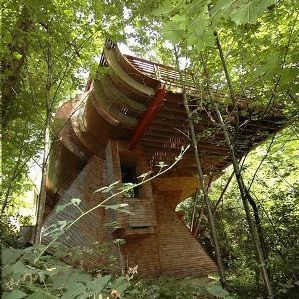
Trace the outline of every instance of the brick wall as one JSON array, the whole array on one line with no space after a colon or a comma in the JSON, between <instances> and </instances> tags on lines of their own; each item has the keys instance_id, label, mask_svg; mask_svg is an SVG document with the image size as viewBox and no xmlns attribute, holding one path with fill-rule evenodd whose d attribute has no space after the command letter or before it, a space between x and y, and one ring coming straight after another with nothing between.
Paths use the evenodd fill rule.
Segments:
<instances>
[{"instance_id":1,"label":"brick wall","mask_svg":"<svg viewBox=\"0 0 299 299\"><path fill-rule=\"evenodd\" d=\"M88 163L61 198L59 202L46 219L43 225L43 231L51 230L50 226L55 225L60 221L66 220L71 222L80 216L81 212L76 206L72 205L67 206L63 211L57 212L56 209L58 205L64 205L69 203L74 198L78 198L82 200L79 206L82 211L87 211L104 200L103 194L99 193L94 193L94 191L105 185L103 173L105 164L103 160L94 155ZM106 228L106 224L110 222L107 218L105 209L99 208L86 215L60 237L57 241L70 248L78 247L83 248L93 247L96 242L107 247L107 252L109 252L109 256L104 253L100 255L96 253L84 254L78 262L81 266L88 268L94 268L97 264L102 263L106 260L108 261L111 257L117 260L119 255L113 243L113 239L110 231ZM42 236L42 243L48 243L53 239L48 236Z\"/></svg>"},{"instance_id":2,"label":"brick wall","mask_svg":"<svg viewBox=\"0 0 299 299\"><path fill-rule=\"evenodd\" d=\"M205 252L201 246L175 212L173 203L178 202L182 193L176 181L172 180L177 191L158 191L157 187L150 182L143 184L139 191L139 198L125 198L119 195L104 204L129 203L128 210L134 214L126 214L114 210L101 208L94 211L86 216L64 234L60 241L67 246L71 247L80 246L88 247L97 242L101 244L109 244L109 253L116 261L115 270L121 272L121 267L126 268L138 265L138 276L143 277L151 277L163 275L168 276L183 276L187 275L202 276L217 271L215 264ZM72 198L81 198L80 208L85 211L106 199L112 193L94 193L95 190L121 179L121 163L136 163L137 176L149 171L147 162L141 148L138 148L132 152L128 151L127 144L123 142L109 141L105 151L105 160L95 156L91 159L71 185L64 193L60 200L59 205L70 203ZM53 211L46 220L43 227L46 229L51 225L63 220L73 220L81 214L77 207L71 205L59 213ZM94 254L84 255L81 261L82 265L88 268L95 266L101 268L109 258L107 254ZM124 233L121 237L126 237L126 244L121 247L121 253L113 243L113 237L118 237L115 233L120 230ZM42 240L45 244L50 241L49 237L44 236ZM115 186L114 193L121 185L121 181ZM176 178L181 182L189 180ZM117 222L114 226L108 225L112 222Z\"/></svg>"},{"instance_id":3,"label":"brick wall","mask_svg":"<svg viewBox=\"0 0 299 299\"><path fill-rule=\"evenodd\" d=\"M123 253L129 267L138 266L138 272L141 277L156 276L164 275L167 276L184 276L188 275L197 276L201 276L217 272L217 268L214 262L206 253L201 246L178 216L171 206L170 202L173 198L173 192L170 199L167 193L155 194L155 199L157 222L155 229L155 233L147 237L139 239L128 239L126 244L123 249Z\"/></svg>"},{"instance_id":4,"label":"brick wall","mask_svg":"<svg viewBox=\"0 0 299 299\"><path fill-rule=\"evenodd\" d=\"M173 198L168 198L168 194L162 193L155 195L156 210L158 222L156 229L156 233L160 256L161 266L163 275L179 276L186 275L206 275L210 273L217 272L217 269L214 262L206 253L200 244L193 236L189 230L171 207L170 202ZM172 193L170 197L174 197Z\"/></svg>"}]
</instances>

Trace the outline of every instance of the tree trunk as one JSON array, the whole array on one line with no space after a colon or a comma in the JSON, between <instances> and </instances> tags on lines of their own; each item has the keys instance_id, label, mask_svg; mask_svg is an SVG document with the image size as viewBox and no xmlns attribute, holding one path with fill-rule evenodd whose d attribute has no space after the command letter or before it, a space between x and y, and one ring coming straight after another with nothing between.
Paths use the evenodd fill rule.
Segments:
<instances>
[{"instance_id":1,"label":"tree trunk","mask_svg":"<svg viewBox=\"0 0 299 299\"><path fill-rule=\"evenodd\" d=\"M209 223L214 244L215 252L220 276L221 284L226 287L226 281L224 268L218 238L216 226L214 221L214 217L212 211L211 203L209 198L208 191L207 187L204 181L204 176L200 158L200 154L198 149L195 131L191 113L189 108L187 96L182 71L179 69L178 56L176 49L175 48L175 53L177 65L180 77L181 84L183 91L183 97L184 105L188 120L188 123L190 128L192 145L194 149L194 153L195 157L197 170L200 181L206 207L208 214Z\"/></svg>"},{"instance_id":2,"label":"tree trunk","mask_svg":"<svg viewBox=\"0 0 299 299\"><path fill-rule=\"evenodd\" d=\"M247 221L253 240L261 266L263 273L265 283L269 297L273 299L273 292L264 257L263 251L261 247L261 241L257 233L256 228L252 219L248 202L247 193L245 185L240 172L239 164L235 155L235 152L232 144L230 138L228 131L225 125L221 114L217 104L212 95L210 85L210 80L209 75L204 59L202 55L200 55L201 61L206 78L207 89L208 97L213 106L214 109L221 128L223 132L227 145L228 145L237 182L239 187Z\"/></svg>"},{"instance_id":3,"label":"tree trunk","mask_svg":"<svg viewBox=\"0 0 299 299\"><path fill-rule=\"evenodd\" d=\"M268 261L268 254L262 227L258 209L256 203L250 194L249 190L251 186L250 184L249 189L248 190L244 184L247 199L251 206L253 211L256 226L258 235L260 240L260 244L263 252L264 260ZM219 54L225 74L226 80L229 88L230 94L231 99L234 105L235 115L236 115L237 123L239 122L238 113L237 101L231 80L223 53L223 52L219 37L216 31L214 34L216 38L216 43L219 53ZM268 274L269 278L270 276L270 271L267 263L266 262ZM268 147L267 154L273 142L273 138L272 141L269 148ZM258 169L263 161L263 159L258 167ZM238 130L238 126L236 126L236 131ZM254 175L255 176L257 171L256 171Z\"/></svg>"},{"instance_id":4,"label":"tree trunk","mask_svg":"<svg viewBox=\"0 0 299 299\"><path fill-rule=\"evenodd\" d=\"M21 157L18 158L18 162L16 163L14 171L12 176L10 180L7 188L5 194L4 199L2 204L1 213L4 213L7 206L9 202L9 198L10 198L13 187L13 184L14 182L20 174L23 169L32 156L30 156L21 163Z\"/></svg>"},{"instance_id":5,"label":"tree trunk","mask_svg":"<svg viewBox=\"0 0 299 299\"><path fill-rule=\"evenodd\" d=\"M194 222L195 218L196 206L197 203L198 189L197 189L194 195L193 200L192 216L191 218L190 229L192 233L193 230Z\"/></svg>"},{"instance_id":6,"label":"tree trunk","mask_svg":"<svg viewBox=\"0 0 299 299\"><path fill-rule=\"evenodd\" d=\"M262 227L258 209L255 201L250 194L246 188L246 190L247 198L253 210L254 220L255 218L255 223L257 228L257 232L259 236L262 250L263 251L263 255L267 266L268 254L266 244L264 238L263 228ZM270 272L268 266L267 269L269 277L270 277Z\"/></svg>"},{"instance_id":7,"label":"tree trunk","mask_svg":"<svg viewBox=\"0 0 299 299\"><path fill-rule=\"evenodd\" d=\"M218 206L222 200L225 193L233 177L234 173L235 172L233 172L228 179L225 186L221 192L221 193L213 208L212 213L213 211L213 215L216 211Z\"/></svg>"},{"instance_id":8,"label":"tree trunk","mask_svg":"<svg viewBox=\"0 0 299 299\"><path fill-rule=\"evenodd\" d=\"M6 135L5 130L10 119L10 115L13 110L13 106L15 102L19 89L19 82L21 70L25 62L29 46L29 33L33 26L33 23L27 10L24 4L21 13L16 23L16 25L12 33L12 42L9 44L7 46L9 53L2 59L1 64L1 72L4 77L1 81L2 105L1 103L2 113L2 125L3 139Z\"/></svg>"},{"instance_id":9,"label":"tree trunk","mask_svg":"<svg viewBox=\"0 0 299 299\"><path fill-rule=\"evenodd\" d=\"M218 239L217 232L212 211L211 203L208 195L208 191L206 186L204 182L204 177L198 150L195 132L194 126L191 117L192 117L189 108L185 92L184 90L184 104L188 119L191 132L192 143L194 150L197 169L200 180L202 187L204 198L205 204L207 209L209 221L211 232L213 238L216 256L218 266L222 285L224 286L226 285L226 281L223 263Z\"/></svg>"},{"instance_id":10,"label":"tree trunk","mask_svg":"<svg viewBox=\"0 0 299 299\"><path fill-rule=\"evenodd\" d=\"M50 132L49 130L51 118L51 113L48 109L46 116L46 119L44 133L44 141L42 169L42 173L41 180L39 197L38 198L37 217L34 242L36 243L40 243L41 241L41 231L43 222L43 218L46 200L46 183L48 164L48 160L50 148Z\"/></svg>"}]
</instances>

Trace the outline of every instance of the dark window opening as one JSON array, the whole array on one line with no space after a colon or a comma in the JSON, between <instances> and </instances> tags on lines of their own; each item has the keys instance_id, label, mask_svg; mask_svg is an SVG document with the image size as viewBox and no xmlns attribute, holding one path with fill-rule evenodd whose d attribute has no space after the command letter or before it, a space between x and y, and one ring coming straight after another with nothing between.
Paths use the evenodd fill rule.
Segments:
<instances>
[{"instance_id":1,"label":"dark window opening","mask_svg":"<svg viewBox=\"0 0 299 299\"><path fill-rule=\"evenodd\" d=\"M137 226L132 226L130 228L133 230L144 229L148 229L151 227L147 226L141 226L135 227Z\"/></svg>"},{"instance_id":2,"label":"dark window opening","mask_svg":"<svg viewBox=\"0 0 299 299\"><path fill-rule=\"evenodd\" d=\"M138 182L137 177L136 166L131 164L129 165L121 165L122 181L124 187L128 186L128 188L130 184L137 184ZM139 197L139 189L138 187L134 187L134 188L128 190L123 194L125 198L126 197L131 198L135 198Z\"/></svg>"}]
</instances>

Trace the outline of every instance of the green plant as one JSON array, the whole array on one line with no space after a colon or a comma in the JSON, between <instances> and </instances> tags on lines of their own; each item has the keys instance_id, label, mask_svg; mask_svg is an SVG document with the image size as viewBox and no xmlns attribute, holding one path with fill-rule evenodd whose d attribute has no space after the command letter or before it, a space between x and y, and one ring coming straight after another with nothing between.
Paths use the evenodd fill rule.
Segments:
<instances>
[{"instance_id":1,"label":"green plant","mask_svg":"<svg viewBox=\"0 0 299 299\"><path fill-rule=\"evenodd\" d=\"M77 298L88 298L91 296L98 296L102 295L107 297L111 295L114 299L116 296L123 296L130 284L128 278L124 277L113 277L110 275L99 275L95 276L78 269L72 267L59 260L59 254L58 249L54 251L54 255L44 254L38 261L34 263L37 255L44 250L44 245L37 245L23 249L19 249L4 247L2 253L2 262L3 266L2 270L3 284L2 282L3 294L3 298L47 298L62 298L66 299Z\"/></svg>"},{"instance_id":2,"label":"green plant","mask_svg":"<svg viewBox=\"0 0 299 299\"><path fill-rule=\"evenodd\" d=\"M154 280L147 280L133 281L129 289L126 298L133 299L174 299L172 298L181 299L192 299L198 298L205 299L212 298L206 290L204 286L197 283L192 282L189 278L179 279L162 277Z\"/></svg>"},{"instance_id":3,"label":"green plant","mask_svg":"<svg viewBox=\"0 0 299 299\"><path fill-rule=\"evenodd\" d=\"M5 297L23 298L29 294L29 298L38 298L38 296L46 296L46 298L87 298L91 296L110 295L115 298L122 296L130 284L129 282L137 271L137 269L131 269L128 274L124 273L123 263L120 248L124 243L124 239L118 239L113 242L117 246L122 262L122 274L127 276L114 278L109 274L104 276L100 275L94 277L81 270L65 265L58 260L62 258L73 261L80 260L80 256L92 253L96 249L105 249L104 244L96 244L95 248L67 248L57 241L64 233L78 221L92 211L101 207L107 209L116 210L122 212L129 212L124 209L128 205L124 203L113 205L106 204L110 199L121 194L125 194L134 188L163 174L175 166L190 146L182 147L180 154L171 165L166 165L161 162L159 171L155 175L151 176L147 173L139 177L141 182L134 184L126 185L115 191L117 181L94 192L110 193L110 196L99 204L84 212L80 207L81 200L77 198L71 199L69 203L57 206L56 212L62 211L70 206L74 206L78 208L81 213L77 218L69 222L65 220L59 221L46 229L43 234L52 238L52 241L48 245L36 244L25 249L3 248L3 272ZM52 252L52 256L48 254L47 251ZM102 271L93 271L98 274ZM113 272L111 268L109 272ZM100 254L104 252L97 252Z\"/></svg>"},{"instance_id":4,"label":"green plant","mask_svg":"<svg viewBox=\"0 0 299 299\"><path fill-rule=\"evenodd\" d=\"M209 293L217 298L221 298L230 299L237 298L235 297L230 295L228 291L224 289L221 285L215 284L213 284L206 287L206 288Z\"/></svg>"},{"instance_id":5,"label":"green plant","mask_svg":"<svg viewBox=\"0 0 299 299\"><path fill-rule=\"evenodd\" d=\"M62 205L58 205L56 208L56 212L61 211L71 205L72 205L78 208L80 212L79 216L71 221L63 220L49 226L42 234L51 236L52 240L44 248L37 257L37 261L41 257L43 253L53 245L63 234L81 219L93 211L97 209L102 208L116 210L120 212L129 213L125 208L129 205L125 203L116 204L110 205L108 201L119 195L127 194L131 190L162 175L173 168L182 158L185 153L189 149L190 145L186 146L187 147L182 146L180 154L175 158L173 163L169 165L164 164L164 162L159 162L158 166L160 167L158 171L152 176L150 176L151 172L146 173L138 177L141 180L137 183L133 183L122 186L118 189L116 189L116 185L120 182L119 181L111 183L109 186L104 186L99 189L94 191L94 193L99 192L109 194L107 198L87 211L83 211L80 207L81 199L75 198L71 199L69 203Z\"/></svg>"},{"instance_id":6,"label":"green plant","mask_svg":"<svg viewBox=\"0 0 299 299\"><path fill-rule=\"evenodd\" d=\"M15 217L10 216L3 214L1 214L0 221L0 233L1 237L0 242L1 246L9 246L18 247L20 246L18 241L19 235L17 229L17 228L14 223L16 221Z\"/></svg>"}]
</instances>

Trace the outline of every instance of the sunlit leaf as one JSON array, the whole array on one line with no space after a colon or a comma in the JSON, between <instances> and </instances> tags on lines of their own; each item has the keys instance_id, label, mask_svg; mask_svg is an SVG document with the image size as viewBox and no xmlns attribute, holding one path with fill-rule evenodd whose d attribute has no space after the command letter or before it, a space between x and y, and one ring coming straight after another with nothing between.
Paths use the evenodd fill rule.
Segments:
<instances>
[{"instance_id":1,"label":"sunlit leaf","mask_svg":"<svg viewBox=\"0 0 299 299\"><path fill-rule=\"evenodd\" d=\"M26 297L27 295L26 293L18 289L15 289L10 292L4 292L2 295L2 299L20 299Z\"/></svg>"},{"instance_id":2,"label":"sunlit leaf","mask_svg":"<svg viewBox=\"0 0 299 299\"><path fill-rule=\"evenodd\" d=\"M216 285L207 286L206 288L207 290L210 294L215 296L219 298L224 298L230 294L224 289L223 289L221 285L218 285L214 284Z\"/></svg>"},{"instance_id":3,"label":"sunlit leaf","mask_svg":"<svg viewBox=\"0 0 299 299\"><path fill-rule=\"evenodd\" d=\"M77 198L73 198L72 197L71 202L74 206L79 206L81 202L81 199Z\"/></svg>"}]
</instances>

